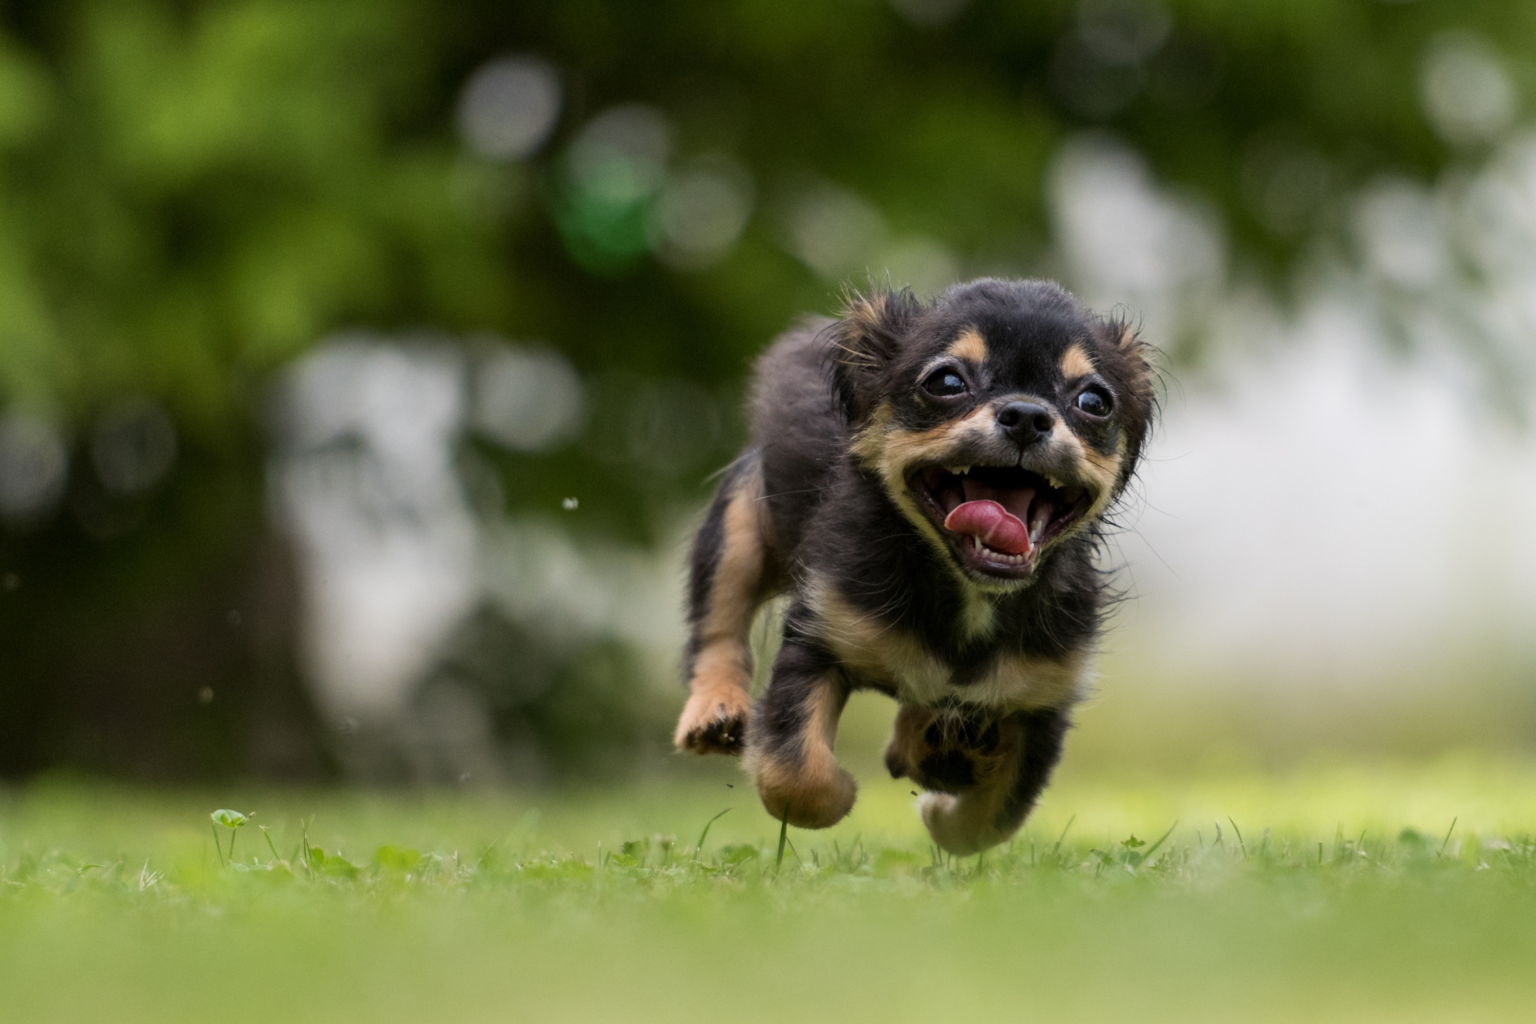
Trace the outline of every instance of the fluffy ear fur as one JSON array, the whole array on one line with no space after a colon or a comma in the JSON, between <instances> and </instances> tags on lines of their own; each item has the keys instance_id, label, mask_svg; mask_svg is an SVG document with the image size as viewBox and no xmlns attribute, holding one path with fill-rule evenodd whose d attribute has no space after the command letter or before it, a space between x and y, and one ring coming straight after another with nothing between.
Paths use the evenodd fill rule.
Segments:
<instances>
[{"instance_id":1,"label":"fluffy ear fur","mask_svg":"<svg viewBox=\"0 0 1536 1024\"><path fill-rule=\"evenodd\" d=\"M1099 352L1103 365L1117 385L1126 411L1127 445L1119 483L1123 488L1134 473L1157 410L1157 373L1152 364L1156 349L1141 338L1138 327L1119 315L1100 321Z\"/></svg>"},{"instance_id":2,"label":"fluffy ear fur","mask_svg":"<svg viewBox=\"0 0 1536 1024\"><path fill-rule=\"evenodd\" d=\"M871 397L880 393L884 372L898 352L909 327L924 308L908 288L897 291L871 291L867 294L853 292L848 296L842 317L829 327L835 389L851 424L861 424L873 408Z\"/></svg>"}]
</instances>

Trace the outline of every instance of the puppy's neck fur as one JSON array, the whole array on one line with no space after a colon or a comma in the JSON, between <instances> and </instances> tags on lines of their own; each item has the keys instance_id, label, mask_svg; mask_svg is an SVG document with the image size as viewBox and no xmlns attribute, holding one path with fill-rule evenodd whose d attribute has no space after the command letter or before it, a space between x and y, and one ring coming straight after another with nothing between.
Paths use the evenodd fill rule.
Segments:
<instances>
[{"instance_id":1,"label":"puppy's neck fur","mask_svg":"<svg viewBox=\"0 0 1536 1024\"><path fill-rule=\"evenodd\" d=\"M988 594L973 586L962 587L963 604L960 611L959 620L960 633L965 639L975 642L990 640L995 629L997 616L996 595Z\"/></svg>"}]
</instances>

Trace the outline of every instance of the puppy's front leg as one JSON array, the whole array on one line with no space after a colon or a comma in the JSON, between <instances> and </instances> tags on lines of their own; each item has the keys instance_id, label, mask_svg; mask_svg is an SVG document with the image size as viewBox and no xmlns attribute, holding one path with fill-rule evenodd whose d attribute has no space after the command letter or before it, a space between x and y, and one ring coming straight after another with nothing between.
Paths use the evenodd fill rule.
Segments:
<instances>
[{"instance_id":1,"label":"puppy's front leg","mask_svg":"<svg viewBox=\"0 0 1536 1024\"><path fill-rule=\"evenodd\" d=\"M857 787L851 775L838 764L832 751L838 722L850 690L843 672L820 642L803 634L798 627L804 610L792 607L786 618L784 642L774 664L770 683L755 708L749 731L747 766L754 778L764 806L774 818L804 828L827 828L845 817L855 802Z\"/></svg>"},{"instance_id":2,"label":"puppy's front leg","mask_svg":"<svg viewBox=\"0 0 1536 1024\"><path fill-rule=\"evenodd\" d=\"M998 720L995 745L974 760L974 782L954 792L926 792L920 802L920 813L931 836L940 847L956 855L970 855L1008 840L1023 823L1060 757L1063 738L1071 722L1064 708L1014 713Z\"/></svg>"},{"instance_id":3,"label":"puppy's front leg","mask_svg":"<svg viewBox=\"0 0 1536 1024\"><path fill-rule=\"evenodd\" d=\"M675 728L675 747L699 753L741 754L751 702L750 689L753 662L748 638L754 613L763 599L766 552L761 469L755 454L748 453L726 474L692 548L689 596L689 637L684 668L691 693Z\"/></svg>"}]
</instances>

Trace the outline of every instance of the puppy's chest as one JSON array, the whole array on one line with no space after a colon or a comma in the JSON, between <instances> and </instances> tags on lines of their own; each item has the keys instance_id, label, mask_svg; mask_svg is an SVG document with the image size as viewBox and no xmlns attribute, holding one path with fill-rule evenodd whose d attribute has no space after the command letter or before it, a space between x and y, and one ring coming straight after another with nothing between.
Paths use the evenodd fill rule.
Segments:
<instances>
[{"instance_id":1,"label":"puppy's chest","mask_svg":"<svg viewBox=\"0 0 1536 1024\"><path fill-rule=\"evenodd\" d=\"M1003 650L977 658L973 664L957 665L925 648L916 638L856 609L830 586L816 587L810 602L821 624L823 639L837 658L865 683L885 690L904 703L930 706L953 700L1004 710L1021 710L1063 706L1077 698L1084 672L1085 659L1076 655L1060 661L1028 657Z\"/></svg>"}]
</instances>

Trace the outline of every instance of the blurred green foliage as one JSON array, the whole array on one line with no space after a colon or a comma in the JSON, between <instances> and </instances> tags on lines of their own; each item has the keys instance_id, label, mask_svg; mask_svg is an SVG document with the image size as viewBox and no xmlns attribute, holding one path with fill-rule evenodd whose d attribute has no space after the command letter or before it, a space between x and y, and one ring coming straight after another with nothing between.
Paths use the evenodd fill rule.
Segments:
<instances>
[{"instance_id":1,"label":"blurred green foliage","mask_svg":"<svg viewBox=\"0 0 1536 1024\"><path fill-rule=\"evenodd\" d=\"M1338 234L1346 194L1383 172L1426 179L1478 152L1443 142L1424 119L1417 82L1426 45L1445 30L1473 31L1500 52L1520 96L1532 92L1536 7L1513 0L1278 0L1097 3L909 0L451 3L389 0L66 0L7 4L0 19L0 404L56 422L79 454L100 411L125 394L149 396L169 410L181 442L172 478L104 530L90 527L91 460L75 457L63 512L0 539L0 568L20 582L0 597L0 771L17 773L60 762L156 772L250 767L227 740L256 712L241 699L255 677L280 678L266 704L294 709L291 615L279 614L259 649L170 656L143 637L207 635L212 617L284 574L265 534L265 394L272 372L338 328L538 338L561 350L594 385L589 436L573 449L542 457L487 450L510 506L553 509L564 494L582 494L582 528L653 541L674 505L701 498L700 482L740 437L730 411L750 356L798 313L834 309L839 286L792 256L784 242L785 205L808 183L829 182L870 202L895 234L933 239L960 256L960 271L1051 272L1043 178L1053 151L1076 131L1108 130L1143 153L1160 179L1218 210L1242 270L1283 289L1296 258ZM650 255L651 192L572 190L571 143L596 114L632 102L661 111L672 133L671 166L722 155L750 179L751 216L738 242L715 264L681 270ZM523 160L493 160L468 150L455 127L456 103L475 69L504 54L536 54L558 71L563 97L552 136ZM660 381L657 403L703 394L725 418L686 426L687 453L663 467L634 460L624 402ZM1327 192L1278 228L1253 202L1254 155L1277 147L1316 158ZM97 691L162 718L209 681L225 695L206 719L150 731L182 755L100 752L122 709ZM1108 17L1109 49L1084 45Z\"/></svg>"},{"instance_id":2,"label":"blurred green foliage","mask_svg":"<svg viewBox=\"0 0 1536 1024\"><path fill-rule=\"evenodd\" d=\"M1131 96L1096 115L1051 75L1083 12L1070 3L973 3L944 26L910 25L881 0L775 4L458 3L122 0L9 6L0 58L0 138L4 175L0 270L0 381L8 402L36 403L75 422L123 391L155 393L173 406L181 429L214 439L240 429L265 374L339 325L491 330L550 338L588 370L617 367L717 381L736 380L746 357L797 311L831 307L832 291L777 246L771 201L793 175L819 175L867 195L898 229L925 234L973 256L1047 233L1040 184L1044 164L1065 134L1092 124L1108 127L1142 150L1162 177L1215 203L1248 253L1278 260L1298 244L1264 231L1241 197L1243 151L1264 133L1291 132L1335 165L1338 192L1386 170L1426 178L1456 156L1425 123L1416 82L1426 40L1449 27L1479 32L1502 51L1523 91L1530 83L1536 11L1523 3L1354 0L1169 4L1166 37L1144 61ZM553 226L562 207L550 170L574 130L604 107L641 100L670 117L682 152L727 151L753 171L766 201L731 257L705 274L673 273L634 259L591 274ZM457 91L480 62L506 51L541 54L565 76L567 97L554 138L529 160L505 166L468 155L453 131ZM612 226L621 255L643 250L637 227Z\"/></svg>"}]
</instances>

